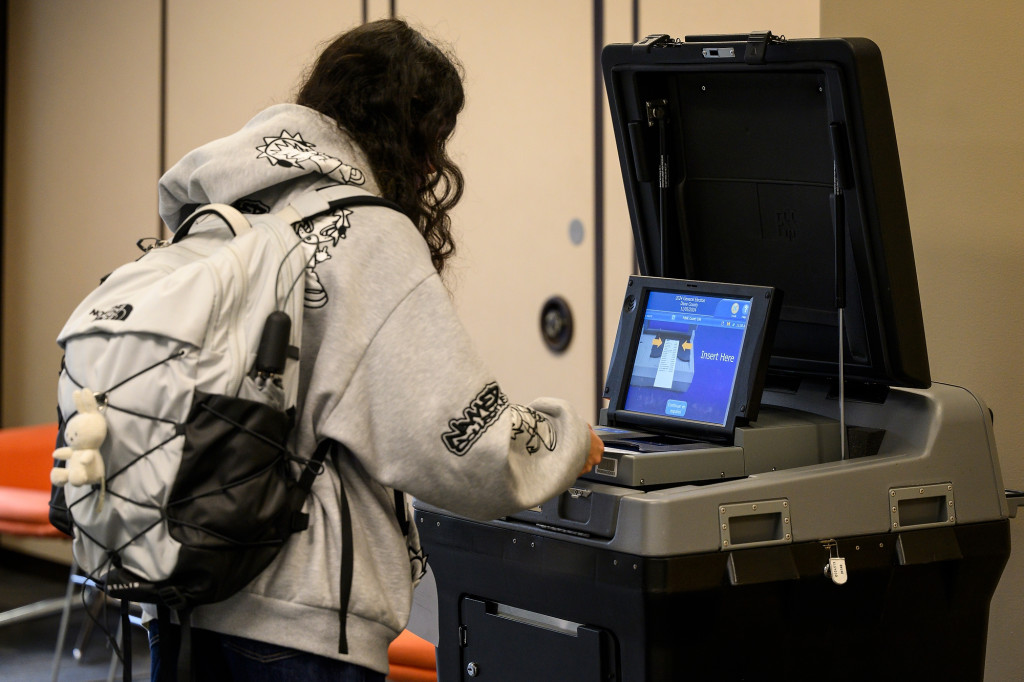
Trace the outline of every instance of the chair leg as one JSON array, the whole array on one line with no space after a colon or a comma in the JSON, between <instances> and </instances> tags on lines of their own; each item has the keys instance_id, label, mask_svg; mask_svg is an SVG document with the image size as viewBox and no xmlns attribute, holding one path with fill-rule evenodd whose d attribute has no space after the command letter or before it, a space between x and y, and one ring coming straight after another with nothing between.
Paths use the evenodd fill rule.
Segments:
<instances>
[{"instance_id":1,"label":"chair leg","mask_svg":"<svg viewBox=\"0 0 1024 682\"><path fill-rule=\"evenodd\" d=\"M84 620L76 641L72 648L72 656L77 661L81 661L96 624L103 615L107 600L105 595L99 590L87 586L82 589L89 590L85 599L88 618Z\"/></svg>"},{"instance_id":2,"label":"chair leg","mask_svg":"<svg viewBox=\"0 0 1024 682\"><path fill-rule=\"evenodd\" d=\"M10 625L25 621L54 615L62 611L65 601L61 598L51 598L6 611L0 614L0 625Z\"/></svg>"},{"instance_id":3,"label":"chair leg","mask_svg":"<svg viewBox=\"0 0 1024 682\"><path fill-rule=\"evenodd\" d=\"M125 651L132 646L132 636L129 626L129 631L125 631L125 624L137 626L145 632L146 630L142 624L141 615L134 615L138 609L138 605L129 604L128 608L127 621L125 615L122 611L122 617L118 619L118 623L116 635L116 640L122 652L125 661L131 663L132 651ZM115 675L119 660L116 649L112 653L107 682L114 682ZM148 644L148 632L145 636Z\"/></svg>"},{"instance_id":4,"label":"chair leg","mask_svg":"<svg viewBox=\"0 0 1024 682\"><path fill-rule=\"evenodd\" d=\"M57 682L59 675L60 668L63 649L69 623L71 610L73 605L74 595L74 587L76 583L74 579L78 567L76 562L72 560L66 591L61 619L59 627L55 653L52 665L51 682Z\"/></svg>"},{"instance_id":5,"label":"chair leg","mask_svg":"<svg viewBox=\"0 0 1024 682\"><path fill-rule=\"evenodd\" d=\"M111 656L110 666L108 671L107 682L114 682L117 665L119 659L115 648ZM116 634L116 640L119 647L123 647L123 632L121 620L119 618Z\"/></svg>"}]
</instances>

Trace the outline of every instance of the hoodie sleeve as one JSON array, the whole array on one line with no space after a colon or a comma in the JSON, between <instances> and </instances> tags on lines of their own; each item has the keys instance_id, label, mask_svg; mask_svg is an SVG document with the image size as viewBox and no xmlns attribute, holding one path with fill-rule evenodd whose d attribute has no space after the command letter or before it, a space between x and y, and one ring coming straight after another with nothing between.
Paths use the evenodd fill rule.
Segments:
<instances>
[{"instance_id":1,"label":"hoodie sleeve","mask_svg":"<svg viewBox=\"0 0 1024 682\"><path fill-rule=\"evenodd\" d=\"M590 443L588 426L565 401L543 397L527 405L512 404L476 353L438 276L432 275L419 284L394 309L369 344L337 406L327 420L336 434L356 455L362 465L378 482L404 491L428 503L471 518L492 519L540 504L570 486L584 465Z\"/></svg>"}]
</instances>

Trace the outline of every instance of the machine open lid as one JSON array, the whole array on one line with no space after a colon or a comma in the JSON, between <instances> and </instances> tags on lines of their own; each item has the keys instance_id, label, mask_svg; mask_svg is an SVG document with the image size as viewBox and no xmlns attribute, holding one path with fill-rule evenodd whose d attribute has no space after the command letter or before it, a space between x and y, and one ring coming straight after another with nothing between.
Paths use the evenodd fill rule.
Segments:
<instances>
[{"instance_id":1,"label":"machine open lid","mask_svg":"<svg viewBox=\"0 0 1024 682\"><path fill-rule=\"evenodd\" d=\"M688 37L682 41L654 35L637 44L611 44L603 50L602 61L640 271L645 275L776 287L785 294L768 370L775 375L839 376L839 306L844 307L844 365L846 382L887 386L928 387L930 376L913 251L896 139L880 50L864 38L784 40L762 32L748 36Z\"/></svg>"}]
</instances>

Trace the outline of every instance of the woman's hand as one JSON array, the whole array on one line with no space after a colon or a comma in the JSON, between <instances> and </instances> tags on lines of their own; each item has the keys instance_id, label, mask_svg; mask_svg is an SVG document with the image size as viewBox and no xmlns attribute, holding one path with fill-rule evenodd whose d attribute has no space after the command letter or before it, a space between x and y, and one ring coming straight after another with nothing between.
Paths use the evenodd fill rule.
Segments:
<instances>
[{"instance_id":1,"label":"woman's hand","mask_svg":"<svg viewBox=\"0 0 1024 682\"><path fill-rule=\"evenodd\" d=\"M590 430L590 446L588 456L584 467L580 475L586 474L594 467L602 461L604 446L603 442L597 435L591 427Z\"/></svg>"}]
</instances>

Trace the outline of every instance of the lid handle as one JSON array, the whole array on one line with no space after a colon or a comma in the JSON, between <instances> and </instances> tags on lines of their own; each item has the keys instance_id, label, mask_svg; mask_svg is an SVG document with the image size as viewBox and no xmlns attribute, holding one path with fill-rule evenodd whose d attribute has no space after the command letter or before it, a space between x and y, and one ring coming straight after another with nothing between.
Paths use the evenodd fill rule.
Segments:
<instances>
[{"instance_id":1,"label":"lid handle","mask_svg":"<svg viewBox=\"0 0 1024 682\"><path fill-rule=\"evenodd\" d=\"M764 64L767 45L773 38L771 31L755 31L748 36L744 59L747 64Z\"/></svg>"},{"instance_id":2,"label":"lid handle","mask_svg":"<svg viewBox=\"0 0 1024 682\"><path fill-rule=\"evenodd\" d=\"M671 42L671 37L667 34L650 34L642 40L634 44L632 50L635 53L649 53L653 47L660 45L666 44Z\"/></svg>"}]
</instances>

